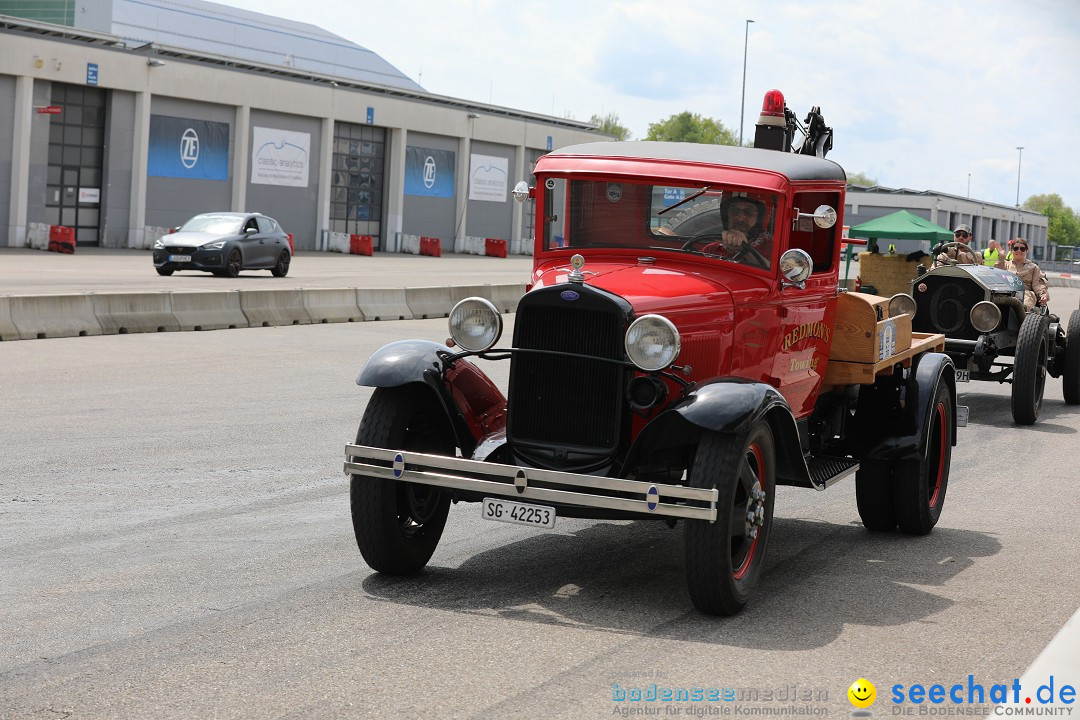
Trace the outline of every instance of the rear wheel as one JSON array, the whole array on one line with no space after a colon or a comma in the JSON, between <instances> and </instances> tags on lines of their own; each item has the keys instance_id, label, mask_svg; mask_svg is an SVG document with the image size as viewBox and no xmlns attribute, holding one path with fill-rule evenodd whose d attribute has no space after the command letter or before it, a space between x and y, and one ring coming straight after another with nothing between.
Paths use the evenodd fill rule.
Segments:
<instances>
[{"instance_id":1,"label":"rear wheel","mask_svg":"<svg viewBox=\"0 0 1080 720\"><path fill-rule=\"evenodd\" d=\"M1044 393L1048 352L1044 316L1037 312L1028 312L1018 334L1014 363L1011 403L1014 422L1021 425L1030 425L1035 423L1038 417Z\"/></svg>"},{"instance_id":2,"label":"rear wheel","mask_svg":"<svg viewBox=\"0 0 1080 720\"><path fill-rule=\"evenodd\" d=\"M873 532L891 531L896 529L897 523L893 495L892 465L884 460L871 459L861 463L856 475L856 496L859 515L866 529Z\"/></svg>"},{"instance_id":3,"label":"rear wheel","mask_svg":"<svg viewBox=\"0 0 1080 720\"><path fill-rule=\"evenodd\" d=\"M688 591L695 607L708 614L731 615L742 609L761 575L772 522L775 485L775 444L772 432L767 422L759 421L743 442L736 442L730 437L711 432L703 434L690 474L689 485L700 488L717 488L719 492L716 521L688 520L684 532Z\"/></svg>"},{"instance_id":4,"label":"rear wheel","mask_svg":"<svg viewBox=\"0 0 1080 720\"><path fill-rule=\"evenodd\" d=\"M224 272L224 275L231 278L237 277L241 271L243 266L242 257L240 250L234 248L228 255Z\"/></svg>"},{"instance_id":5,"label":"rear wheel","mask_svg":"<svg viewBox=\"0 0 1080 720\"><path fill-rule=\"evenodd\" d=\"M275 277L285 277L289 270L291 258L289 252L285 250L282 250L278 257L277 263L271 270L272 275Z\"/></svg>"},{"instance_id":6,"label":"rear wheel","mask_svg":"<svg viewBox=\"0 0 1080 720\"><path fill-rule=\"evenodd\" d=\"M155 267L157 273L162 276L171 276L174 271L172 268L160 267Z\"/></svg>"},{"instance_id":7,"label":"rear wheel","mask_svg":"<svg viewBox=\"0 0 1080 720\"><path fill-rule=\"evenodd\" d=\"M1070 405L1080 404L1080 310L1074 310L1069 320L1066 338L1066 347L1064 351L1063 386L1063 391L1065 402Z\"/></svg>"},{"instance_id":8,"label":"rear wheel","mask_svg":"<svg viewBox=\"0 0 1080 720\"><path fill-rule=\"evenodd\" d=\"M351 512L355 538L363 558L372 569L385 574L400 575L415 573L424 567L437 547L449 512L450 497L440 488L353 474L350 485ZM428 389L418 386L376 389L365 411L357 436L356 444L389 449L453 456L455 447L444 413Z\"/></svg>"},{"instance_id":9,"label":"rear wheel","mask_svg":"<svg viewBox=\"0 0 1080 720\"><path fill-rule=\"evenodd\" d=\"M951 459L953 416L954 409L951 393L947 384L940 381L929 411L927 452L922 459L897 461L893 470L893 494L895 515L901 531L910 534L923 535L929 533L939 520L947 489Z\"/></svg>"}]
</instances>

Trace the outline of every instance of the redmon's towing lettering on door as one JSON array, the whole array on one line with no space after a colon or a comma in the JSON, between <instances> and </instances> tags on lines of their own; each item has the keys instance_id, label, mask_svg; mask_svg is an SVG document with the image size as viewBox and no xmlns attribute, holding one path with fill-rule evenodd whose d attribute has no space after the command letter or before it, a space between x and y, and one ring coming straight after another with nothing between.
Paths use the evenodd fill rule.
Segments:
<instances>
[{"instance_id":1,"label":"redmon's towing lettering on door","mask_svg":"<svg viewBox=\"0 0 1080 720\"><path fill-rule=\"evenodd\" d=\"M786 351L793 345L802 340L813 337L822 338L827 342L830 338L831 330L828 326L821 322L814 322L801 325L785 335L783 341L782 350Z\"/></svg>"}]
</instances>

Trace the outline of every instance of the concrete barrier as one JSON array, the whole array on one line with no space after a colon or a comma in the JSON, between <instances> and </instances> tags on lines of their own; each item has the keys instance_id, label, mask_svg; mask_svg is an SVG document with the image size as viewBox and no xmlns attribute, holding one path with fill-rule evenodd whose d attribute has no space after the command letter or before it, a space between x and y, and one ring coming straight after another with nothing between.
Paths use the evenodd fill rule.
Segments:
<instances>
[{"instance_id":1,"label":"concrete barrier","mask_svg":"<svg viewBox=\"0 0 1080 720\"><path fill-rule=\"evenodd\" d=\"M27 246L39 250L47 250L49 243L49 235L50 225L43 223L28 223L27 240Z\"/></svg>"},{"instance_id":2,"label":"concrete barrier","mask_svg":"<svg viewBox=\"0 0 1080 720\"><path fill-rule=\"evenodd\" d=\"M383 320L414 319L414 315L408 304L405 288L357 288L355 291L357 304L361 311L364 319L368 321Z\"/></svg>"},{"instance_id":3,"label":"concrete barrier","mask_svg":"<svg viewBox=\"0 0 1080 720\"><path fill-rule=\"evenodd\" d=\"M350 235L346 233L331 232L328 234L327 247L327 251L349 254L351 244Z\"/></svg>"},{"instance_id":4,"label":"concrete barrier","mask_svg":"<svg viewBox=\"0 0 1080 720\"><path fill-rule=\"evenodd\" d=\"M402 234L400 237L401 241L400 252L418 255L420 254L420 235Z\"/></svg>"},{"instance_id":5,"label":"concrete barrier","mask_svg":"<svg viewBox=\"0 0 1080 720\"><path fill-rule=\"evenodd\" d=\"M0 341L7 341L21 339L20 333L10 317L10 297L5 295L0 295Z\"/></svg>"},{"instance_id":6,"label":"concrete barrier","mask_svg":"<svg viewBox=\"0 0 1080 720\"><path fill-rule=\"evenodd\" d=\"M364 317L358 304L355 288L343 288L339 289L306 289L302 290L304 307L307 311L312 323L343 322L353 322L362 321Z\"/></svg>"},{"instance_id":7,"label":"concrete barrier","mask_svg":"<svg viewBox=\"0 0 1080 720\"><path fill-rule=\"evenodd\" d=\"M260 327L303 324L311 324L311 318L304 306L303 292L300 288L292 290L239 290L241 308L251 327Z\"/></svg>"},{"instance_id":8,"label":"concrete barrier","mask_svg":"<svg viewBox=\"0 0 1080 720\"><path fill-rule=\"evenodd\" d=\"M171 306L174 317L183 331L247 328L250 324L241 307L240 290L222 291L171 293Z\"/></svg>"},{"instance_id":9,"label":"concrete barrier","mask_svg":"<svg viewBox=\"0 0 1080 720\"><path fill-rule=\"evenodd\" d=\"M498 308L505 313L515 312L519 300L525 293L525 284L521 284L509 284L495 285L491 286L491 295L488 299Z\"/></svg>"},{"instance_id":10,"label":"concrete barrier","mask_svg":"<svg viewBox=\"0 0 1080 720\"><path fill-rule=\"evenodd\" d=\"M116 293L94 294L92 298L95 314L104 334L119 334L149 332L180 331L180 325L173 314L169 292L151 292L149 293Z\"/></svg>"},{"instance_id":11,"label":"concrete barrier","mask_svg":"<svg viewBox=\"0 0 1080 720\"><path fill-rule=\"evenodd\" d=\"M439 286L435 287L405 288L406 300L414 318L426 318L447 317L453 306L450 294L450 288L446 286Z\"/></svg>"},{"instance_id":12,"label":"concrete barrier","mask_svg":"<svg viewBox=\"0 0 1080 720\"><path fill-rule=\"evenodd\" d=\"M9 310L11 319L18 331L20 339L36 339L96 335L102 335L102 327L96 319L92 295L88 294L43 295L9 295Z\"/></svg>"}]
</instances>

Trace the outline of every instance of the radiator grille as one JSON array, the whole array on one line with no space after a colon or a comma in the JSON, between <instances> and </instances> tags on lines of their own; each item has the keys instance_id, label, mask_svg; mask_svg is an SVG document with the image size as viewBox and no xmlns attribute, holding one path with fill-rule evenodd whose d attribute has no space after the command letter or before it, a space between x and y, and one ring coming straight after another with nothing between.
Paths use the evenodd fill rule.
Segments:
<instances>
[{"instance_id":1,"label":"radiator grille","mask_svg":"<svg viewBox=\"0 0 1080 720\"><path fill-rule=\"evenodd\" d=\"M508 434L513 442L544 443L613 450L618 443L622 414L625 368L616 364L543 353L516 353L511 363ZM527 296L519 306L515 321L515 347L572 353L601 358L622 359L625 322L618 308L612 305L610 310L527 302Z\"/></svg>"},{"instance_id":2,"label":"radiator grille","mask_svg":"<svg viewBox=\"0 0 1080 720\"><path fill-rule=\"evenodd\" d=\"M917 311L913 320L913 330L920 332L942 333L949 339L977 340L980 334L971 324L969 314L972 307L988 297L986 291L974 281L950 277L930 276L921 280L927 287L926 292L916 292Z\"/></svg>"}]
</instances>

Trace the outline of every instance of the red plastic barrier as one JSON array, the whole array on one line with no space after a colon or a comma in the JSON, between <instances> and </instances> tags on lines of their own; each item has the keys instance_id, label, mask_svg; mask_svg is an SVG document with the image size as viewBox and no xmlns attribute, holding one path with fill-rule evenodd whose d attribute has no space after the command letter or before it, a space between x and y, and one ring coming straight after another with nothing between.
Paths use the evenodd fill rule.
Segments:
<instances>
[{"instance_id":1,"label":"red plastic barrier","mask_svg":"<svg viewBox=\"0 0 1080 720\"><path fill-rule=\"evenodd\" d=\"M294 238L292 233L287 233L287 237L290 248L290 253L295 255Z\"/></svg>"},{"instance_id":2,"label":"red plastic barrier","mask_svg":"<svg viewBox=\"0 0 1080 720\"><path fill-rule=\"evenodd\" d=\"M502 239L485 238L485 254L488 256L507 258L507 241Z\"/></svg>"},{"instance_id":3,"label":"red plastic barrier","mask_svg":"<svg viewBox=\"0 0 1080 720\"><path fill-rule=\"evenodd\" d=\"M74 228L62 226L50 225L48 250L69 254L73 254L75 249L75 241Z\"/></svg>"},{"instance_id":4,"label":"red plastic barrier","mask_svg":"<svg viewBox=\"0 0 1080 720\"><path fill-rule=\"evenodd\" d=\"M350 254L373 256L373 236L369 235L362 235L352 234L350 237Z\"/></svg>"},{"instance_id":5,"label":"red plastic barrier","mask_svg":"<svg viewBox=\"0 0 1080 720\"><path fill-rule=\"evenodd\" d=\"M420 254L437 257L441 257L441 243L438 238L424 237L420 237Z\"/></svg>"}]
</instances>

